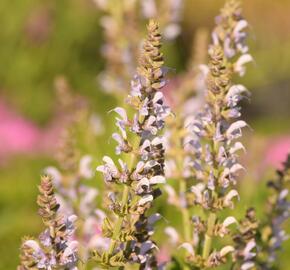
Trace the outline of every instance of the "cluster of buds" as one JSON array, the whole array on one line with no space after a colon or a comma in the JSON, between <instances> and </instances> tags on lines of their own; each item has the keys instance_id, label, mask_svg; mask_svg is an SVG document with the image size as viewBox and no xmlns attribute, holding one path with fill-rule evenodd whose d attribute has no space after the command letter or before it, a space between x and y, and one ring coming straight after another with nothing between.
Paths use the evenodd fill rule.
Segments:
<instances>
[{"instance_id":1,"label":"cluster of buds","mask_svg":"<svg viewBox=\"0 0 290 270\"><path fill-rule=\"evenodd\" d=\"M94 258L97 263L104 267L124 266L127 262L140 264L142 269L149 269L156 266L155 258L152 254L156 246L151 239L153 232L153 223L161 217L158 213L147 217L147 210L152 207L153 200L162 193L155 185L165 183L164 170L164 147L161 132L164 126L165 119L170 113L169 107L164 105L163 95L160 91L165 84L162 67L163 63L163 57L160 51L161 41L158 24L151 20L148 26L148 35L143 45L137 74L132 82L131 94L127 97L127 102L135 112L131 120L128 116L126 110L120 107L113 110L117 114L116 123L119 133L114 133L113 138L117 141L116 154L122 154L129 158L128 163L119 158L119 166L108 156L103 157L104 165L99 166L97 170L103 173L105 182L111 186L123 186L122 192L115 190L109 193L110 202L110 208L116 216L116 220L105 218L102 229L103 235L111 239L110 247L106 252L100 253L96 251Z\"/></svg>"},{"instance_id":2,"label":"cluster of buds","mask_svg":"<svg viewBox=\"0 0 290 270\"><path fill-rule=\"evenodd\" d=\"M43 176L41 179L41 183L39 187L40 194L38 197L37 202L39 206L39 214L42 218L43 222L47 228L43 233L41 233L38 240L30 239L25 239L22 244L20 257L21 261L21 265L17 268L20 270L37 269L77 269L78 259L78 241L73 240L74 228L74 223L77 217L74 215L64 216L59 213L59 208L60 206L57 202L53 189L52 179L48 176Z\"/></svg>"},{"instance_id":3,"label":"cluster of buds","mask_svg":"<svg viewBox=\"0 0 290 270\"><path fill-rule=\"evenodd\" d=\"M129 83L134 73L137 65L136 60L137 58L143 31L143 19L153 19L157 17L164 30L164 37L171 40L175 38L180 32L180 25L182 5L183 0L169 0L157 2L153 0L116 1L112 0L105 1L99 0L94 0L98 8L104 14L101 18L101 24L104 30L105 44L101 50L106 61L106 66L105 71L100 74L99 78L102 89L109 93L113 94L121 100L129 87Z\"/></svg>"}]
</instances>

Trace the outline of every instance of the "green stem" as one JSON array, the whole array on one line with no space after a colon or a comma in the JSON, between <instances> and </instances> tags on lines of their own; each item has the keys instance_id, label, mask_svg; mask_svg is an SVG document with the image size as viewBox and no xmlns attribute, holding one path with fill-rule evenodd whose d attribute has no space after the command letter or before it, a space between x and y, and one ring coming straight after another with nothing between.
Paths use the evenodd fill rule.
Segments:
<instances>
[{"instance_id":1,"label":"green stem","mask_svg":"<svg viewBox=\"0 0 290 270\"><path fill-rule=\"evenodd\" d=\"M191 235L191 226L189 209L188 209L187 205L182 205L181 211L182 217L183 226L184 234L184 240L187 242L192 242ZM187 187L186 179L184 179L182 175L183 169L183 155L182 153L178 153L176 158L177 160L176 165L177 163L177 167L178 177L181 179L178 179L179 185L179 191L181 196L185 196L186 195ZM178 148L183 146L181 142L182 138L180 134L179 135L180 129L179 131L177 127L177 132L172 136L174 136L175 144Z\"/></svg>"},{"instance_id":2,"label":"green stem","mask_svg":"<svg viewBox=\"0 0 290 270\"><path fill-rule=\"evenodd\" d=\"M125 216L118 216L113 233L113 235L108 252L109 254L113 254L115 248L117 243L117 240L116 240L121 231L123 222L125 218ZM136 137L130 157L129 164L129 170L131 171L133 170L136 159L135 148L136 150L139 145L140 139L139 137ZM122 196L121 205L121 209L125 209L124 208L128 202L129 195L130 191L130 189L128 185L125 185L124 188Z\"/></svg>"},{"instance_id":3,"label":"green stem","mask_svg":"<svg viewBox=\"0 0 290 270\"><path fill-rule=\"evenodd\" d=\"M182 206L182 211L181 209L183 224L184 234L184 238L186 242L190 242L192 241L191 236L191 230L190 215L187 206ZM183 179L181 179L180 184L180 194L181 194L185 195L186 191L186 181Z\"/></svg>"},{"instance_id":4,"label":"green stem","mask_svg":"<svg viewBox=\"0 0 290 270\"><path fill-rule=\"evenodd\" d=\"M212 244L213 231L216 220L216 214L214 213L210 213L209 216L207 226L207 231L205 236L205 240L204 244L203 251L202 255L203 259L207 259L209 255L211 250Z\"/></svg>"},{"instance_id":5,"label":"green stem","mask_svg":"<svg viewBox=\"0 0 290 270\"><path fill-rule=\"evenodd\" d=\"M116 244L117 241L115 240L118 236L119 235L122 228L122 225L124 220L124 216L118 216L118 217L113 234L112 240L110 244L109 250L109 254L112 254L115 248ZM129 186L125 185L123 192L121 204L122 209L126 204L128 200L129 192Z\"/></svg>"}]
</instances>

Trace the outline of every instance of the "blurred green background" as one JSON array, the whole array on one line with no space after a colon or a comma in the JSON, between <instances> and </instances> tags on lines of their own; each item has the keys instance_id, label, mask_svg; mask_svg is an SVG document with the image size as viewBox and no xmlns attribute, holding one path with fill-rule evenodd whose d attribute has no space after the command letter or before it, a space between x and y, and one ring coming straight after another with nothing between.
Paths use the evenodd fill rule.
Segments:
<instances>
[{"instance_id":1,"label":"blurred green background","mask_svg":"<svg viewBox=\"0 0 290 270\"><path fill-rule=\"evenodd\" d=\"M106 152L112 151L112 145L107 143L112 126L107 124L110 117L107 112L116 102L112 97L103 93L98 85L97 76L105 65L99 50L103 41L102 30L99 23L100 14L91 0L45 0L41 1L31 0L0 0L0 21L1 25L0 36L0 101L8 105L20 115L40 128L45 128L51 120L56 109L56 98L53 89L53 80L60 75L65 75L72 86L80 94L87 97L93 110L102 116L105 123L106 131L102 138L100 146L96 141L88 151L96 154L98 159ZM248 151L244 161L248 165L248 173L241 182L242 200L239 209L244 211L249 204L261 205L262 200L265 196L265 188L255 191L257 181L264 182L273 175L274 169L265 165L265 154L275 141L290 136L290 30L290 0L244 0L244 14L251 26L249 40L251 52L256 62L248 67L247 76L240 81L252 92L252 102L246 105L244 112L247 120L254 131L246 135L246 143ZM39 233L41 224L37 214L36 199L39 176L43 168L54 163L53 157L46 154L21 154L9 156L4 153L0 158L0 269L15 269L18 262L19 245L22 235L35 235ZM187 0L182 17L182 34L175 42L165 45L167 64L179 73L184 69L187 55L191 49L189 45L198 27L213 28L214 18L223 4L222 0ZM282 269L288 269L287 261L290 248L289 243L287 250L281 256ZM96 178L96 183L103 180Z\"/></svg>"}]
</instances>

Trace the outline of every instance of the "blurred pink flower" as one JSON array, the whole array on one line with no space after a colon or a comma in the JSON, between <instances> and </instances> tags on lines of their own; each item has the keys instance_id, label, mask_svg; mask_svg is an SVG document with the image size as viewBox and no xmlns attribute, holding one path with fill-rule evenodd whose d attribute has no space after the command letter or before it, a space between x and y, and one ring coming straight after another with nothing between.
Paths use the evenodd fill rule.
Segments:
<instances>
[{"instance_id":1,"label":"blurred pink flower","mask_svg":"<svg viewBox=\"0 0 290 270\"><path fill-rule=\"evenodd\" d=\"M1 156L8 153L23 152L29 152L35 150L36 142L39 138L41 133L39 129L31 122L25 119L16 113L9 109L7 105L0 101L0 139L1 143L0 154Z\"/></svg>"},{"instance_id":2,"label":"blurred pink flower","mask_svg":"<svg viewBox=\"0 0 290 270\"><path fill-rule=\"evenodd\" d=\"M157 254L157 258L158 264L162 264L166 263L170 261L170 251L166 246L162 246L158 252Z\"/></svg>"},{"instance_id":3,"label":"blurred pink flower","mask_svg":"<svg viewBox=\"0 0 290 270\"><path fill-rule=\"evenodd\" d=\"M62 126L63 119L61 117L57 117L53 120L44 128L40 128L32 121L22 116L14 110L2 100L0 100L0 139L1 143L0 152L0 158L2 161L8 158L13 155L18 154L52 153L55 149L56 145Z\"/></svg>"},{"instance_id":4,"label":"blurred pink flower","mask_svg":"<svg viewBox=\"0 0 290 270\"><path fill-rule=\"evenodd\" d=\"M264 162L265 160L266 165L270 165L276 167L274 168L281 169L282 167L282 163L286 160L287 156L290 152L290 137L288 136L284 136L277 138L273 139L268 143L269 147L266 149Z\"/></svg>"}]
</instances>

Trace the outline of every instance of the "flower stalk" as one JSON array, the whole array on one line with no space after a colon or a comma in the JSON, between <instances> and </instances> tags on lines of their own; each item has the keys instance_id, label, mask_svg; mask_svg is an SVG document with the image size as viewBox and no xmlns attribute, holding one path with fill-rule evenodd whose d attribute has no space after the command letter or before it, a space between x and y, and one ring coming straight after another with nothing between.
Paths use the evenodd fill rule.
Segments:
<instances>
[{"instance_id":1,"label":"flower stalk","mask_svg":"<svg viewBox=\"0 0 290 270\"><path fill-rule=\"evenodd\" d=\"M206 221L199 217L193 217L193 227L199 240L196 246L191 246L194 241L181 245L190 253L189 262L192 266L203 269L218 267L226 262L228 255L234 253L234 247L230 245L225 246L218 251L215 250L214 240L218 237L222 238L230 233L229 226L237 223L235 217L230 216L222 221L219 213L226 208L234 208L233 199L240 196L234 187L239 173L243 168L238 161L238 151L244 149L243 145L237 141L242 135L241 131L247 124L242 120L235 120L241 116L238 102L248 95L244 86L232 84L233 73L244 74L244 65L247 61L239 60L246 55L247 48L244 44L245 33L243 31L247 24L240 14L240 8L236 1L227 1L217 20L217 25L212 34L213 40L209 50L209 63L207 67L206 92L205 106L191 121L190 128L192 136L188 143L191 154L191 175L195 184L191 187L191 191L188 195L193 206L202 208ZM201 248L201 254L196 253Z\"/></svg>"},{"instance_id":2,"label":"flower stalk","mask_svg":"<svg viewBox=\"0 0 290 270\"><path fill-rule=\"evenodd\" d=\"M45 229L37 239L25 238L21 246L19 270L39 269L58 270L74 270L94 267L98 269L138 269L142 270L165 269L200 269L263 270L278 269L277 253L288 236L284 227L290 216L289 189L290 171L290 155L275 180L268 182L271 193L267 201L266 218L257 218L254 208L248 208L244 217L238 221L234 210L236 201L240 200L237 185L240 174L244 169L239 160L240 155L245 149L240 139L247 124L241 117L240 101L250 98L250 93L243 85L235 83L236 75L243 76L246 70L245 64L253 60L245 43L248 24L242 15L239 0L227 0L216 20L216 25L211 35L212 39L207 51L207 35L205 31L198 31L196 55L191 58L187 71L170 88L164 88L166 84L162 45L159 24L152 19L147 26L147 36L142 45L138 66L135 60L139 45L139 11L147 18L158 17L158 10L166 10L160 17L166 37L172 39L178 35L179 29L181 0L147 1L94 0L108 16L101 17L105 31L104 55L107 61L104 73L100 75L105 90L115 89L118 99L128 92L132 70L138 69L131 83L130 92L123 107L114 108L116 131L111 135L116 144L114 157L104 156L102 164L95 169L101 173L106 187L100 190L105 207L104 212L96 207L96 198L99 191L85 182L94 177L91 167L93 158L87 155L81 157L77 144L76 128L78 124L87 122L88 112L76 97L71 96L66 81L61 78L57 82L61 97L60 107L68 116L63 118L65 126L57 156L59 169L52 167L46 168L39 187L38 207ZM162 216L157 212L156 199L162 194L160 186L168 193L166 210L172 211L168 204L174 205L178 213L176 228L168 225L164 231L169 237L165 240L164 236L156 242L155 224ZM165 97L175 108L176 117L170 117L171 109L165 105ZM82 125L81 132L89 134ZM166 183L166 179L172 180L172 185ZM93 148L89 142L88 147Z\"/></svg>"},{"instance_id":3,"label":"flower stalk","mask_svg":"<svg viewBox=\"0 0 290 270\"><path fill-rule=\"evenodd\" d=\"M266 214L266 218L261 224L259 230L260 234L257 237L259 252L257 256L257 263L263 270L274 269L279 266L278 253L282 246L283 242L289 239L289 236L285 230L284 227L289 220L290 214L290 202L289 198L290 178L290 155L288 155L287 159L284 163L283 169L278 171L276 179L268 182L268 186L271 191L268 197L267 204Z\"/></svg>"},{"instance_id":4,"label":"flower stalk","mask_svg":"<svg viewBox=\"0 0 290 270\"><path fill-rule=\"evenodd\" d=\"M207 231L205 235L205 239L202 256L205 260L207 259L211 251L214 232L214 228L216 220L216 214L214 213L210 213L209 216L207 226Z\"/></svg>"},{"instance_id":5,"label":"flower stalk","mask_svg":"<svg viewBox=\"0 0 290 270\"><path fill-rule=\"evenodd\" d=\"M21 248L21 256L20 254L21 263L20 270L37 269L76 269L78 262L78 242L72 239L74 231L74 223L77 217L73 215L66 217L59 213L59 208L60 206L57 202L53 188L52 179L48 176L44 176L41 178L41 182L39 189L40 194L38 195L37 202L39 209L38 213L41 217L44 224L47 228L40 236L38 240L30 239L24 239Z\"/></svg>"},{"instance_id":6,"label":"flower stalk","mask_svg":"<svg viewBox=\"0 0 290 270\"><path fill-rule=\"evenodd\" d=\"M120 132L112 135L117 142L116 154L122 154L129 157L126 162L119 159L121 170L117 167L111 158L103 157L105 164L98 167L97 170L103 173L106 183L114 187L115 191L109 194L112 203L109 207L115 212L116 220L106 218L103 227L103 235L111 237L110 249L102 254L96 252L94 258L96 262L104 267L123 267L128 263L139 264L141 268L157 264L154 254L155 245L150 238L153 233L153 223L159 219L159 214L154 214L148 217L147 212L152 206L153 200L160 195L160 190L154 186L165 182L164 171L164 151L161 134L165 119L170 113L169 108L164 105L163 96L160 90L165 84L162 71L163 57L160 51L161 39L157 23L150 21L148 25L148 35L144 43L137 70L137 74L132 82L131 94L127 97L127 102L134 112L132 120L128 117L126 110L120 107L113 109L118 115L116 125ZM117 186L123 187L120 195Z\"/></svg>"}]
</instances>

